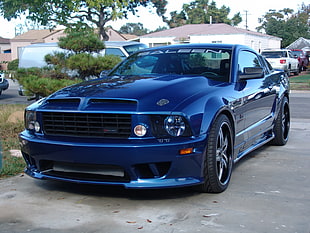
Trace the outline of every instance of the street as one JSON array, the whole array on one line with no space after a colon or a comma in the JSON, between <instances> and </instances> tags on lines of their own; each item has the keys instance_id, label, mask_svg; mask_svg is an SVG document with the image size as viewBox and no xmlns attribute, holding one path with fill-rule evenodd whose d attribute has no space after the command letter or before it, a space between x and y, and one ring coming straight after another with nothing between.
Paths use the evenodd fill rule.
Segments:
<instances>
[{"instance_id":1,"label":"street","mask_svg":"<svg viewBox=\"0 0 310 233\"><path fill-rule=\"evenodd\" d=\"M3 91L1 95L0 96L0 104L26 104L28 105L35 101L28 101L26 96L20 96L18 93L19 86L17 82L18 81L14 82L10 79L8 79L9 83L9 87L7 90Z\"/></svg>"},{"instance_id":2,"label":"street","mask_svg":"<svg viewBox=\"0 0 310 233\"><path fill-rule=\"evenodd\" d=\"M310 91L299 92L293 91L291 95L291 128L289 142L284 147L266 146L251 153L235 165L230 185L224 193L216 194L206 194L198 193L189 188L158 190L127 190L117 187L108 187L72 184L49 181L34 180L25 175L0 180L0 233L24 233L28 232L43 233L57 232L62 233L114 233L149 232L170 233L175 232L248 233L310 233L310 181L310 157L309 153L310 129ZM0 103L10 103L12 94L9 89L0 96ZM24 101L25 97L15 101Z\"/></svg>"}]
</instances>

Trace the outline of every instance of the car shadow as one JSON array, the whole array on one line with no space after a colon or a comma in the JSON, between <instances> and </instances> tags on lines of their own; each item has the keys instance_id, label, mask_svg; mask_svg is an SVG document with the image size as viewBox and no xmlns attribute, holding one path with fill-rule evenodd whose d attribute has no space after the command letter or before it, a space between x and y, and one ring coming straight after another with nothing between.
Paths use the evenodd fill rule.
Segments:
<instances>
[{"instance_id":1,"label":"car shadow","mask_svg":"<svg viewBox=\"0 0 310 233\"><path fill-rule=\"evenodd\" d=\"M125 199L140 200L153 200L170 199L174 199L188 197L201 194L194 190L190 187L180 188L151 189L127 189L122 186L97 185L68 183L64 182L48 180L35 180L35 183L38 187L50 192L63 192L80 195L84 195L96 197L109 197Z\"/></svg>"},{"instance_id":2,"label":"car shadow","mask_svg":"<svg viewBox=\"0 0 310 233\"><path fill-rule=\"evenodd\" d=\"M251 163L251 160L260 158L261 156L265 156L265 155L264 151L273 145L266 144L259 148L253 151L241 158L238 162L234 164L233 169L233 170L237 170L239 167L240 166L245 163Z\"/></svg>"}]
</instances>

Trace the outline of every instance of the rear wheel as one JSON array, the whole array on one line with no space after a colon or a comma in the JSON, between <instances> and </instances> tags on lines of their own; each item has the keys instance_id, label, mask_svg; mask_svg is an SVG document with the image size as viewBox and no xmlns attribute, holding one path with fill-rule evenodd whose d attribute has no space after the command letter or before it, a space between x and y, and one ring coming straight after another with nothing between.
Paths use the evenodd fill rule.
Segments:
<instances>
[{"instance_id":1,"label":"rear wheel","mask_svg":"<svg viewBox=\"0 0 310 233\"><path fill-rule=\"evenodd\" d=\"M207 146L205 151L204 168L204 183L199 186L199 191L203 192L218 193L223 192L228 186L231 177L233 162L233 142L232 129L231 124L228 118L224 115L220 115L216 120L212 126L210 132L207 142Z\"/></svg>"},{"instance_id":2,"label":"rear wheel","mask_svg":"<svg viewBox=\"0 0 310 233\"><path fill-rule=\"evenodd\" d=\"M274 131L275 137L272 142L274 145L278 145L281 146L286 144L288 140L290 125L290 114L288 98L286 97L284 97L281 103L281 108L277 117L276 122L275 120Z\"/></svg>"},{"instance_id":3,"label":"rear wheel","mask_svg":"<svg viewBox=\"0 0 310 233\"><path fill-rule=\"evenodd\" d=\"M294 75L300 75L298 74L302 71L300 71L300 66L298 64L297 69L294 73Z\"/></svg>"}]
</instances>

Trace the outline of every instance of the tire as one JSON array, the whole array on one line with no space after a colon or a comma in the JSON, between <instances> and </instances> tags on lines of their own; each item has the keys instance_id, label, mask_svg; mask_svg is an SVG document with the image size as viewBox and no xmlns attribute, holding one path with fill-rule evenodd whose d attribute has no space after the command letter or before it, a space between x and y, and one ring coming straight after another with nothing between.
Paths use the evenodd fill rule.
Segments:
<instances>
[{"instance_id":1,"label":"tire","mask_svg":"<svg viewBox=\"0 0 310 233\"><path fill-rule=\"evenodd\" d=\"M275 137L272 142L273 145L283 146L284 145L287 143L289 137L290 121L290 112L288 98L286 97L284 97L281 103L281 108L277 117L275 121L274 130L273 129Z\"/></svg>"},{"instance_id":2,"label":"tire","mask_svg":"<svg viewBox=\"0 0 310 233\"><path fill-rule=\"evenodd\" d=\"M203 173L204 179L204 183L203 183L197 187L200 192L217 193L223 192L228 186L231 177L233 162L233 139L231 123L228 118L224 115L220 115L215 121L212 126L210 131L204 156Z\"/></svg>"},{"instance_id":3,"label":"tire","mask_svg":"<svg viewBox=\"0 0 310 233\"><path fill-rule=\"evenodd\" d=\"M297 69L294 73L294 75L297 75L295 76L299 75L300 71L300 66L298 65Z\"/></svg>"}]
</instances>

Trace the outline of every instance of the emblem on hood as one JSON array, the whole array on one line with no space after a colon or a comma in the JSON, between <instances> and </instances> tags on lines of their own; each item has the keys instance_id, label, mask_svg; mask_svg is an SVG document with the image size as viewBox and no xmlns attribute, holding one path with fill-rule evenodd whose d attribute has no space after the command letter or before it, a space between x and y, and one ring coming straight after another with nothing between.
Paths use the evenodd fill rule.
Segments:
<instances>
[{"instance_id":1,"label":"emblem on hood","mask_svg":"<svg viewBox=\"0 0 310 233\"><path fill-rule=\"evenodd\" d=\"M162 99L158 101L157 104L159 106L163 106L169 103L169 100L165 99Z\"/></svg>"}]
</instances>

